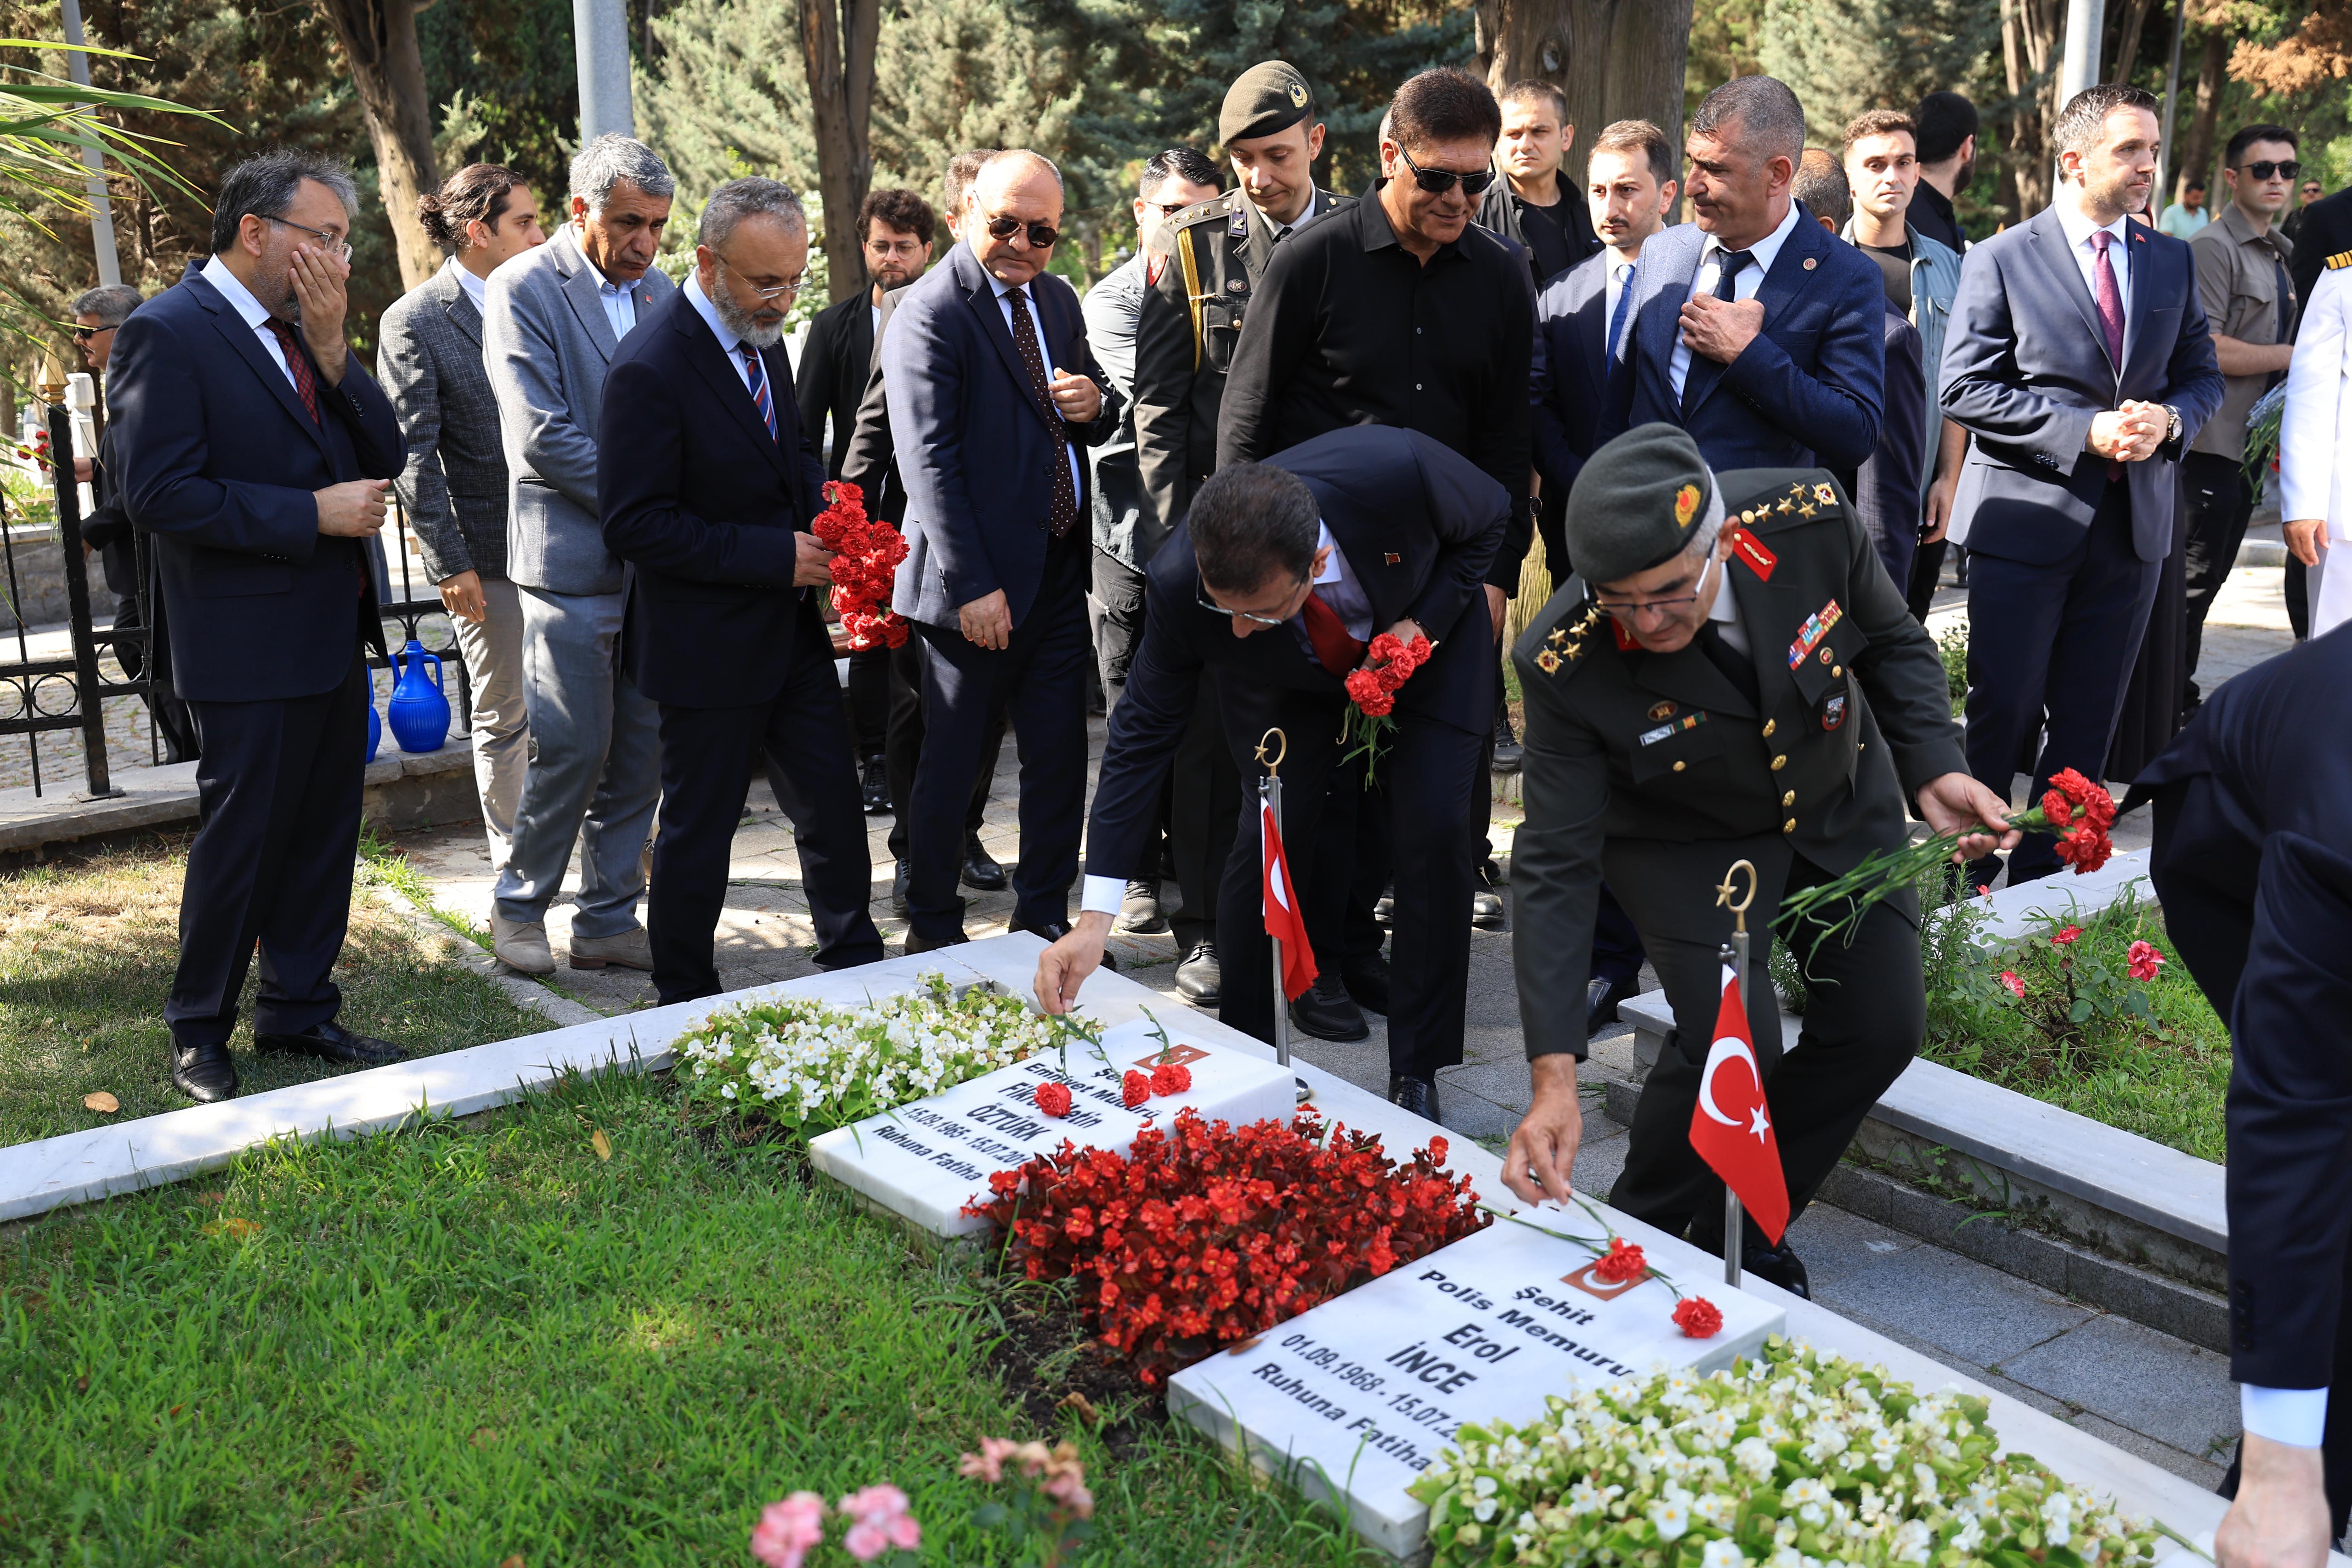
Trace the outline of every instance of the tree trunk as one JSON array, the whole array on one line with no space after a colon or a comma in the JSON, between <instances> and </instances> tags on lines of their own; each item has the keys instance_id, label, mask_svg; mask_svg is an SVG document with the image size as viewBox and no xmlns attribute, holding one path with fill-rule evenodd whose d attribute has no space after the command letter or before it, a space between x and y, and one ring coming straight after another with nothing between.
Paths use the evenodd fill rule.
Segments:
<instances>
[{"instance_id":1,"label":"tree trunk","mask_svg":"<svg viewBox=\"0 0 2352 1568\"><path fill-rule=\"evenodd\" d=\"M1586 149L1603 126L1621 119L1645 119L1661 127L1679 145L1688 41L1693 17L1693 0L1475 0L1477 62L1496 91L1511 82L1533 78L1559 87L1568 100L1568 121L1578 129L1577 149ZM1580 183L1581 152L1571 152L1570 180Z\"/></svg>"},{"instance_id":2,"label":"tree trunk","mask_svg":"<svg viewBox=\"0 0 2352 1568\"><path fill-rule=\"evenodd\" d=\"M417 0L317 0L342 45L362 105L379 170L380 193L395 242L404 288L424 283L441 265L441 255L426 235L416 214L417 196L438 184L430 99L426 88L416 28Z\"/></svg>"},{"instance_id":3,"label":"tree trunk","mask_svg":"<svg viewBox=\"0 0 2352 1568\"><path fill-rule=\"evenodd\" d=\"M872 184L870 124L881 0L801 0L802 40L814 121L831 300L837 302L862 291L866 285L856 216Z\"/></svg>"},{"instance_id":4,"label":"tree trunk","mask_svg":"<svg viewBox=\"0 0 2352 1568\"><path fill-rule=\"evenodd\" d=\"M2183 145L2171 200L2179 201L2190 179L2210 180L2209 166L2213 160L2215 127L2226 80L2230 39L2222 27L2208 28L2201 43L2195 101L2191 120ZM2212 188L2209 183L2207 212L2213 211Z\"/></svg>"},{"instance_id":5,"label":"tree trunk","mask_svg":"<svg viewBox=\"0 0 2352 1568\"><path fill-rule=\"evenodd\" d=\"M2056 69L2062 26L2061 0L2000 0L2005 81L2013 104L2007 153L2011 162L2020 220L2042 210L2051 200L2053 159L2049 140L2049 127L2056 113Z\"/></svg>"},{"instance_id":6,"label":"tree trunk","mask_svg":"<svg viewBox=\"0 0 2352 1568\"><path fill-rule=\"evenodd\" d=\"M2128 83L2139 52L2146 21L2154 0L2125 0L2123 22L2112 71L2103 79L2110 82Z\"/></svg>"}]
</instances>

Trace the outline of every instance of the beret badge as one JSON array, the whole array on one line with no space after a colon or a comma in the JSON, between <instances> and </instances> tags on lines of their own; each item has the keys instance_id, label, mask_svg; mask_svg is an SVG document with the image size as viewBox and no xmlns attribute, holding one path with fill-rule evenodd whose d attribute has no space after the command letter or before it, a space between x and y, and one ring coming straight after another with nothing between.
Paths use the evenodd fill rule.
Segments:
<instances>
[{"instance_id":1,"label":"beret badge","mask_svg":"<svg viewBox=\"0 0 2352 1568\"><path fill-rule=\"evenodd\" d=\"M1685 483L1675 492L1674 507L1675 521L1678 527L1688 527L1696 512L1700 503L1700 493L1696 485Z\"/></svg>"},{"instance_id":2,"label":"beret badge","mask_svg":"<svg viewBox=\"0 0 2352 1568\"><path fill-rule=\"evenodd\" d=\"M1308 101L1308 91L1303 84L1294 81L1288 90L1288 95L1294 106L1304 109Z\"/></svg>"}]
</instances>

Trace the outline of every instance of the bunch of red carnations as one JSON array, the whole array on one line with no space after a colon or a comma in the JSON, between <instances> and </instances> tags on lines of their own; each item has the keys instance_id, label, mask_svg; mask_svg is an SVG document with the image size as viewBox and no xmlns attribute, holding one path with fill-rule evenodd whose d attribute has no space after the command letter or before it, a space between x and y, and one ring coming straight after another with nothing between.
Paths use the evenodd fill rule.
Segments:
<instances>
[{"instance_id":1,"label":"bunch of red carnations","mask_svg":"<svg viewBox=\"0 0 2352 1568\"><path fill-rule=\"evenodd\" d=\"M907 622L889 609L898 566L907 558L908 547L902 535L889 522L866 517L857 485L834 480L824 486L827 506L814 520L812 530L835 557L830 566L833 585L830 598L854 650L901 646L909 635Z\"/></svg>"},{"instance_id":2,"label":"bunch of red carnations","mask_svg":"<svg viewBox=\"0 0 2352 1568\"><path fill-rule=\"evenodd\" d=\"M1430 656L1434 647L1425 636L1415 636L1409 643L1390 632L1372 638L1368 649L1369 663L1346 675L1344 684L1350 704L1343 716L1342 742L1347 746L1346 759L1361 753L1368 757L1367 781L1370 780L1395 722L1391 716L1398 690Z\"/></svg>"},{"instance_id":3,"label":"bunch of red carnations","mask_svg":"<svg viewBox=\"0 0 2352 1568\"><path fill-rule=\"evenodd\" d=\"M1146 1127L1127 1154L1070 1145L991 1177L991 1198L965 1210L992 1219L1007 1258L1034 1280L1079 1279L1087 1322L1150 1383L1486 1226L1467 1178L1445 1172L1446 1140L1437 1137L1402 1166L1386 1157L1377 1136L1326 1127L1310 1109L1287 1124L1273 1118L1240 1127L1203 1122L1188 1107L1166 1128Z\"/></svg>"}]
</instances>

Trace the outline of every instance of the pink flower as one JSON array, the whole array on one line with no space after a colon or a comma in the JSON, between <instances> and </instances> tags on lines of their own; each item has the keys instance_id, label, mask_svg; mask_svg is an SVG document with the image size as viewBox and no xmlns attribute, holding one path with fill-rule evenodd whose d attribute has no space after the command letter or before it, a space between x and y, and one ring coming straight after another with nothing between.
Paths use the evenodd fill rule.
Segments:
<instances>
[{"instance_id":1,"label":"pink flower","mask_svg":"<svg viewBox=\"0 0 2352 1568\"><path fill-rule=\"evenodd\" d=\"M2026 990L2022 982L2014 971L2002 971L1999 977L2000 983L2008 988L2013 996L2021 1000L2024 996Z\"/></svg>"},{"instance_id":2,"label":"pink flower","mask_svg":"<svg viewBox=\"0 0 2352 1568\"><path fill-rule=\"evenodd\" d=\"M2052 936L2051 941L2053 946L2063 946L2070 945L2081 936L2081 929L2079 925L2070 924Z\"/></svg>"},{"instance_id":3,"label":"pink flower","mask_svg":"<svg viewBox=\"0 0 2352 1568\"><path fill-rule=\"evenodd\" d=\"M2147 982L2154 980L2168 959L2157 947L2144 940L2137 940L2128 948L2126 956L2129 975L2134 980Z\"/></svg>"},{"instance_id":4,"label":"pink flower","mask_svg":"<svg viewBox=\"0 0 2352 1568\"><path fill-rule=\"evenodd\" d=\"M823 1541L824 1507L817 1494L803 1490L766 1507L751 1535L750 1549L756 1559L772 1568L800 1568L806 1554Z\"/></svg>"},{"instance_id":5,"label":"pink flower","mask_svg":"<svg viewBox=\"0 0 2352 1568\"><path fill-rule=\"evenodd\" d=\"M902 1551L915 1551L920 1544L920 1527L908 1511L908 1500L901 1490L886 1483L873 1486L842 1498L837 1511L843 1518L855 1521L844 1540L844 1547L859 1562L871 1562L894 1547Z\"/></svg>"},{"instance_id":6,"label":"pink flower","mask_svg":"<svg viewBox=\"0 0 2352 1568\"><path fill-rule=\"evenodd\" d=\"M959 1473L966 1478L979 1479L992 1484L1003 1481L1003 1461L1017 1453L1019 1445L1011 1440L983 1436L981 1439L981 1453L962 1455L959 1466Z\"/></svg>"},{"instance_id":7,"label":"pink flower","mask_svg":"<svg viewBox=\"0 0 2352 1568\"><path fill-rule=\"evenodd\" d=\"M1094 1500L1090 1491L1085 1485L1082 1471L1074 1467L1050 1479L1045 1483L1044 1491L1072 1514L1081 1519L1091 1518L1094 1511Z\"/></svg>"}]
</instances>

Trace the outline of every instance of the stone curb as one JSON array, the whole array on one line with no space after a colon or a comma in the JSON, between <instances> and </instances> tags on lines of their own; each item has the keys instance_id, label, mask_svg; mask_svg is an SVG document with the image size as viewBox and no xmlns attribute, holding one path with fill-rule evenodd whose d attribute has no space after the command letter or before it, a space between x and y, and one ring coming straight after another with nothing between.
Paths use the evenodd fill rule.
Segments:
<instances>
[{"instance_id":1,"label":"stone curb","mask_svg":"<svg viewBox=\"0 0 2352 1568\"><path fill-rule=\"evenodd\" d=\"M370 889L396 915L422 935L434 938L446 958L485 977L517 1004L544 1016L559 1026L591 1023L607 1017L576 1000L564 997L546 986L509 970L493 956L423 910L396 887L379 883Z\"/></svg>"}]
</instances>

